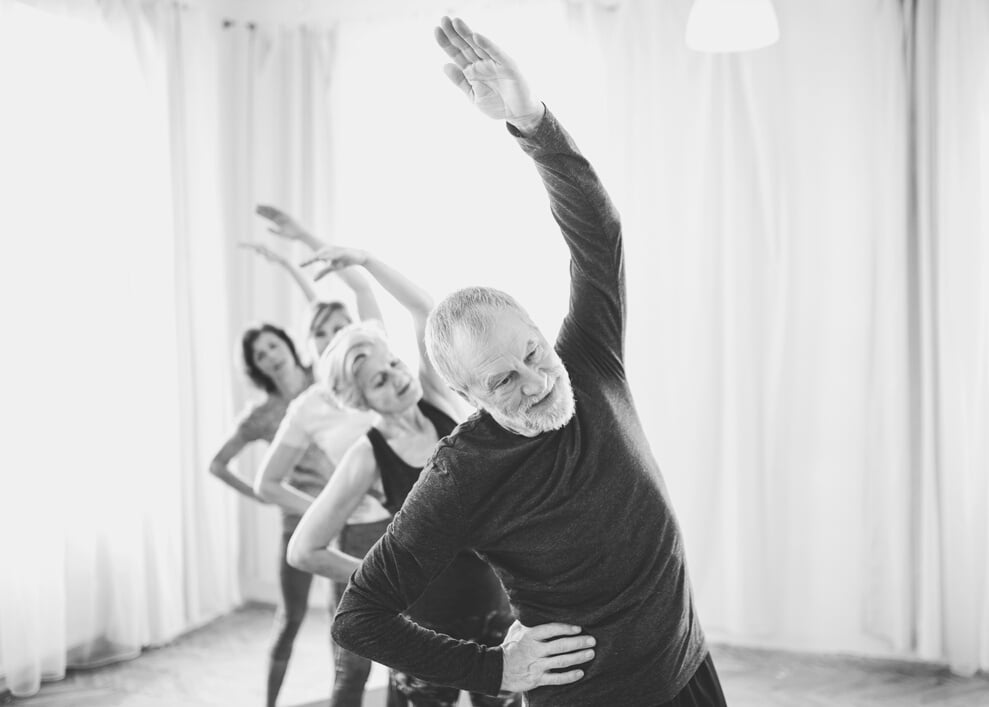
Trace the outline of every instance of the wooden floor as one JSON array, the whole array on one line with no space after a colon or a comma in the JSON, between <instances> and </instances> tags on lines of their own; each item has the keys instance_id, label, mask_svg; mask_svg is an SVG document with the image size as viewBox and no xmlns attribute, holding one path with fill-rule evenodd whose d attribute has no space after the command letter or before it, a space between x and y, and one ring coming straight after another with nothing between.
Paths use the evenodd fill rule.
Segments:
<instances>
[{"instance_id":1,"label":"wooden floor","mask_svg":"<svg viewBox=\"0 0 989 707\"><path fill-rule=\"evenodd\" d=\"M269 633L272 609L254 605L233 613L164 647L147 651L135 660L92 671L71 671L64 681L46 684L37 696L11 701L18 707L257 707L263 706L264 656ZM921 664L796 654L714 645L712 651L730 707L932 707L989 707L989 678L962 679L951 675L946 669ZM324 613L312 610L301 631L280 701L280 707L325 707L331 679L327 639L328 621ZM386 672L376 665L364 701L364 707L382 707Z\"/></svg>"}]
</instances>

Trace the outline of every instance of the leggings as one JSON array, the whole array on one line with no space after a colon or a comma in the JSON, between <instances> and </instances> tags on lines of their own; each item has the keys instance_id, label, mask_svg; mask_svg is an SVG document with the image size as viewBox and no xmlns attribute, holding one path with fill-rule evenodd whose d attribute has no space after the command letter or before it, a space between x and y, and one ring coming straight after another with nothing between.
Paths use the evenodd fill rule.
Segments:
<instances>
[{"instance_id":1,"label":"leggings","mask_svg":"<svg viewBox=\"0 0 989 707\"><path fill-rule=\"evenodd\" d=\"M360 707L365 684L371 668L371 661L339 646L335 646L335 676L330 707ZM354 556L363 558L367 552L383 534L391 519L376 522L346 525L339 537L339 546L341 551ZM347 584L333 582L335 603L339 603ZM389 707L395 704L395 698L389 693L388 702ZM394 689L390 687L389 692Z\"/></svg>"},{"instance_id":2,"label":"leggings","mask_svg":"<svg viewBox=\"0 0 989 707\"><path fill-rule=\"evenodd\" d=\"M286 515L283 527L279 577L281 593L281 601L275 616L270 654L268 682L268 705L273 705L280 689L295 640L307 610L312 574L291 567L287 561L287 546L299 519ZM330 707L360 707L365 684L371 668L370 661L336 645L331 641L331 647L334 658L335 670ZM385 530L389 520L372 523L349 525L342 531L339 542L342 551L362 558ZM346 583L334 583L334 609L346 587Z\"/></svg>"},{"instance_id":3,"label":"leggings","mask_svg":"<svg viewBox=\"0 0 989 707\"><path fill-rule=\"evenodd\" d=\"M267 690L267 706L273 707L281 687L295 640L306 613L312 578L311 574L291 567L287 561L287 549L289 540L298 521L298 517L284 516L279 573L281 600L275 614L269 658Z\"/></svg>"}]
</instances>

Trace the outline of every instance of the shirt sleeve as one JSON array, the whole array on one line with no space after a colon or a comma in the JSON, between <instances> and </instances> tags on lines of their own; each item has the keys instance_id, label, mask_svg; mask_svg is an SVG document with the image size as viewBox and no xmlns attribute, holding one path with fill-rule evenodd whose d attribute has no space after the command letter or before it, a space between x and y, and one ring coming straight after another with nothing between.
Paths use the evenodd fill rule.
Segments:
<instances>
[{"instance_id":1,"label":"shirt sleeve","mask_svg":"<svg viewBox=\"0 0 989 707\"><path fill-rule=\"evenodd\" d=\"M236 433L245 443L260 440L265 438L264 431L264 419L266 415L266 405L267 401L258 403L251 404L242 412L237 424Z\"/></svg>"},{"instance_id":2,"label":"shirt sleeve","mask_svg":"<svg viewBox=\"0 0 989 707\"><path fill-rule=\"evenodd\" d=\"M272 444L273 448L283 445L298 449L307 449L313 441L304 424L304 419L306 412L305 404L308 400L296 398L288 407L284 417L280 423Z\"/></svg>"},{"instance_id":3,"label":"shirt sleeve","mask_svg":"<svg viewBox=\"0 0 989 707\"><path fill-rule=\"evenodd\" d=\"M426 467L385 534L369 552L359 569L354 573L337 609L332 628L333 637L340 645L358 654L426 681L490 695L498 695L502 674L502 656L500 647L491 648L474 642L459 640L424 628L402 615L466 545L462 511L454 480L431 464Z\"/></svg>"},{"instance_id":4,"label":"shirt sleeve","mask_svg":"<svg viewBox=\"0 0 989 707\"><path fill-rule=\"evenodd\" d=\"M584 355L591 358L598 367L623 376L624 332L626 313L626 296L622 239L619 215L594 170L548 108L535 134L525 138L509 123L508 129L525 153L533 159L548 194L552 213L561 230L570 252L571 288L569 310L560 331L558 346L563 357Z\"/></svg>"}]
</instances>

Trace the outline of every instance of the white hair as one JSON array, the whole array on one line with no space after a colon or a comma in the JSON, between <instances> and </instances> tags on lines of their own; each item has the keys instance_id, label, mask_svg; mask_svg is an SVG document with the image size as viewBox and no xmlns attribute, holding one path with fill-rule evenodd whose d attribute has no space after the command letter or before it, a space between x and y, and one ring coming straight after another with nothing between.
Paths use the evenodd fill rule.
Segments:
<instances>
[{"instance_id":1,"label":"white hair","mask_svg":"<svg viewBox=\"0 0 989 707\"><path fill-rule=\"evenodd\" d=\"M484 334L495 314L506 310L515 311L526 321L532 323L528 314L511 295L493 288L476 286L459 290L445 297L430 313L426 324L425 341L428 355L438 373L453 389L464 390L468 382L468 376L462 365L456 343L458 336L465 335L476 341Z\"/></svg>"},{"instance_id":2,"label":"white hair","mask_svg":"<svg viewBox=\"0 0 989 707\"><path fill-rule=\"evenodd\" d=\"M357 359L362 349L378 344L389 347L387 337L381 325L373 320L349 324L338 332L321 356L316 367L316 376L320 383L326 385L338 403L344 407L362 410L369 409L362 389L357 384L355 372Z\"/></svg>"}]
</instances>

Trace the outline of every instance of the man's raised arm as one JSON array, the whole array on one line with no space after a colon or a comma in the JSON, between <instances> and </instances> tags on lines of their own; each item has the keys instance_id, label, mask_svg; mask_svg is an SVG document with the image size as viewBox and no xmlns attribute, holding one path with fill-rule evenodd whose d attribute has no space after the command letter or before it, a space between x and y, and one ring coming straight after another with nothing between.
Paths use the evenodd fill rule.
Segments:
<instances>
[{"instance_id":1,"label":"man's raised arm","mask_svg":"<svg viewBox=\"0 0 989 707\"><path fill-rule=\"evenodd\" d=\"M571 297L568 323L561 331L562 338L576 334L583 342L596 341L604 347L594 358L603 365L622 372L626 302L623 252L619 216L597 175L564 129L532 91L514 60L488 38L471 30L462 20L444 18L436 33L437 41L454 63L444 66L445 73L486 116L508 122L509 131L517 138L523 150L534 160L550 199L552 212L563 233L571 254Z\"/></svg>"}]
</instances>

